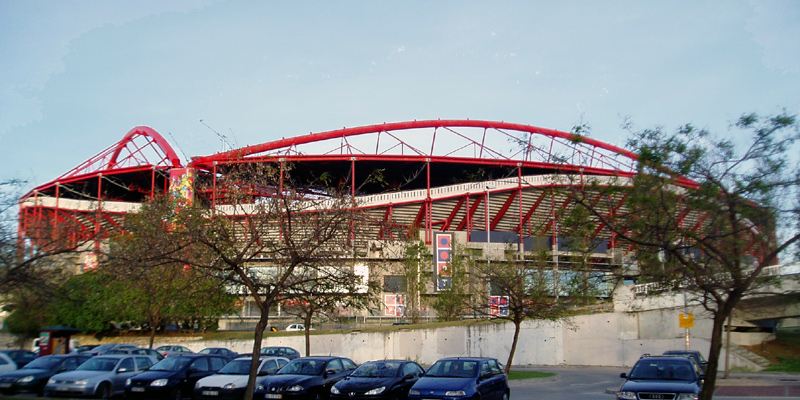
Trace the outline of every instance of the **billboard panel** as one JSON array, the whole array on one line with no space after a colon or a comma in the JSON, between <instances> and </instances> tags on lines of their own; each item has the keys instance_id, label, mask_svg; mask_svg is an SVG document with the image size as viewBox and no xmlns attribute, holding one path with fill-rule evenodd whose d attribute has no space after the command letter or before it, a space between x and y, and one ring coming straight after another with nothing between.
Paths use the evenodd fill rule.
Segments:
<instances>
[{"instance_id":1,"label":"billboard panel","mask_svg":"<svg viewBox=\"0 0 800 400\"><path fill-rule=\"evenodd\" d=\"M446 290L450 289L452 282L452 272L450 266L452 260L453 242L453 233L435 233L434 255L434 275L436 284L435 287L437 291Z\"/></svg>"}]
</instances>

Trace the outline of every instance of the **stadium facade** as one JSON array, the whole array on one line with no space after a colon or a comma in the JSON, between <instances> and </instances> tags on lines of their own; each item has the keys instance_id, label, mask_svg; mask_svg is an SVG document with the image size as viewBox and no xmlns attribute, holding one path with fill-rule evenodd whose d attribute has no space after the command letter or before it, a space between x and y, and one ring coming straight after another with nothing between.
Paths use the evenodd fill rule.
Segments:
<instances>
[{"instance_id":1,"label":"stadium facade","mask_svg":"<svg viewBox=\"0 0 800 400\"><path fill-rule=\"evenodd\" d=\"M228 200L221 185L232 166L249 163L291 164L294 179L317 179L324 174L327 180L347 186L355 204L377 222L357 238L355 257L369 267L369 273L382 275L384 308L376 314L394 317L403 313L404 278L397 268L372 268L400 262L407 239L419 239L433 248L437 234L446 233L474 258L503 260L511 253L523 259L537 253L548 252L554 270L569 271L572 258L560 229L559 219L573 206L569 187L591 181L616 185L636 174L636 155L627 150L585 136L528 125L494 121L466 120L430 120L388 123L304 134L181 161L169 143L154 129L143 126L133 128L122 139L52 181L37 186L20 199L19 235L30 252L57 238L76 244L88 240L98 251L110 232L120 229L125 215L137 211L142 203L166 193L182 196L212 209L223 209ZM595 219L591 238L599 243L590 256L597 274L605 274L624 265L629 249ZM90 250L75 261L76 271L96 268L97 259ZM625 198L601 199L609 216L624 206ZM681 217L684 224L702 225L703 221L689 212ZM381 180L371 179L379 171ZM242 314L248 315L246 302Z\"/></svg>"}]
</instances>

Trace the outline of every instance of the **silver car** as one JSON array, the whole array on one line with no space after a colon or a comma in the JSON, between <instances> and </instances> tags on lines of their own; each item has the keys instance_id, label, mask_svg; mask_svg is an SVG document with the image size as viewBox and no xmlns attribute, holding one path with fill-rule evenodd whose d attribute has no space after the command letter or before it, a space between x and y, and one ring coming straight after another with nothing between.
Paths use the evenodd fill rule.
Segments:
<instances>
[{"instance_id":1,"label":"silver car","mask_svg":"<svg viewBox=\"0 0 800 400\"><path fill-rule=\"evenodd\" d=\"M125 383L127 379L143 371L153 365L151 360L148 356L125 355L102 355L93 357L79 366L76 370L55 375L48 381L44 389L45 396L61 395L68 396L91 396L96 398L107 399L115 395L124 393Z\"/></svg>"}]
</instances>

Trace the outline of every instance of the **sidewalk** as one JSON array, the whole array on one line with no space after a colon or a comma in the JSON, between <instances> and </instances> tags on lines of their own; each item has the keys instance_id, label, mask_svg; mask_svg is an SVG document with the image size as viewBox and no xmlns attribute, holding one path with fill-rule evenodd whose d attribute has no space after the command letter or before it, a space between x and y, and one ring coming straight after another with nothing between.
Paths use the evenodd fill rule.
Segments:
<instances>
[{"instance_id":1,"label":"sidewalk","mask_svg":"<svg viewBox=\"0 0 800 400\"><path fill-rule=\"evenodd\" d=\"M796 374L774 373L732 373L728 379L718 379L715 394L720 396L777 397L800 397L800 375Z\"/></svg>"}]
</instances>

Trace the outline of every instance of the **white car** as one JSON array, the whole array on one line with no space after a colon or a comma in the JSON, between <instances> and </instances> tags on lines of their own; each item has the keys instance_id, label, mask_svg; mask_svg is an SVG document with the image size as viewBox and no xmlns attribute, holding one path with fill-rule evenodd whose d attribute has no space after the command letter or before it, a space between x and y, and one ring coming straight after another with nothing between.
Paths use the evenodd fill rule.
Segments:
<instances>
[{"instance_id":1,"label":"white car","mask_svg":"<svg viewBox=\"0 0 800 400\"><path fill-rule=\"evenodd\" d=\"M0 372L6 372L13 371L17 369L17 366L15 362L9 357L5 354L4 353L0 353Z\"/></svg>"},{"instance_id":2,"label":"white car","mask_svg":"<svg viewBox=\"0 0 800 400\"><path fill-rule=\"evenodd\" d=\"M305 329L304 324L298 323L294 323L296 324L292 324L288 325L285 331L304 331ZM308 330L314 330L313 327Z\"/></svg>"},{"instance_id":3,"label":"white car","mask_svg":"<svg viewBox=\"0 0 800 400\"><path fill-rule=\"evenodd\" d=\"M201 379L196 383L194 391L194 399L240 398L243 395L247 385L251 361L251 357L240 357L235 359L227 364L213 375ZM259 376L273 375L285 365L289 363L289 359L282 357L261 357L258 372Z\"/></svg>"}]
</instances>

